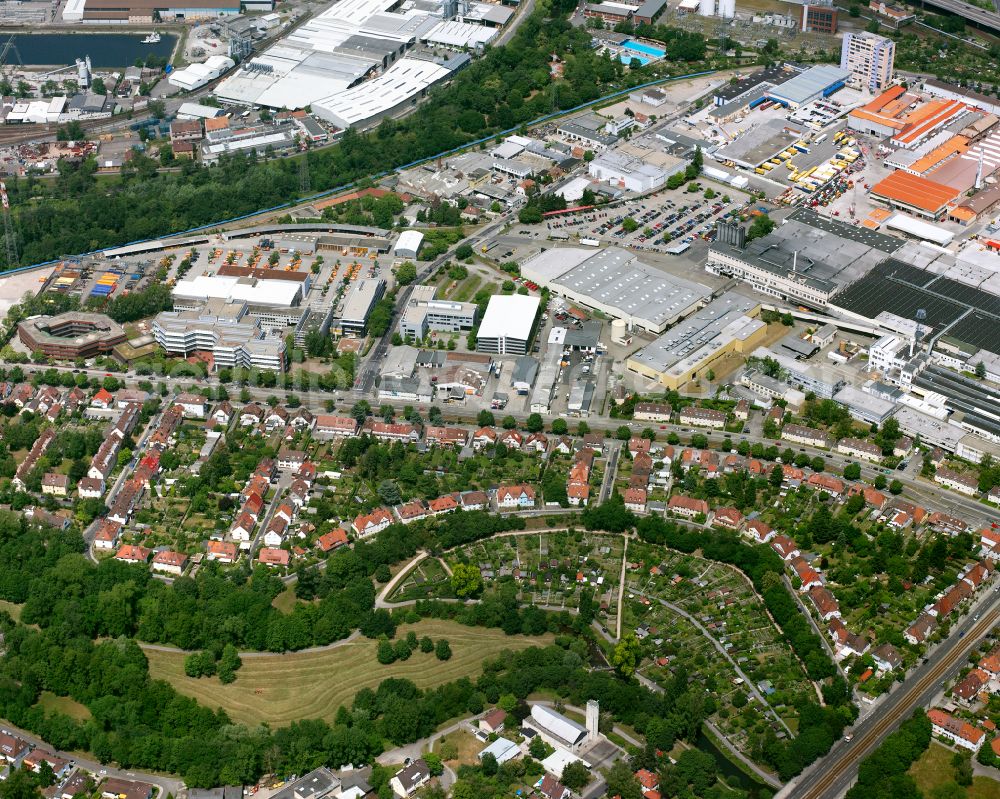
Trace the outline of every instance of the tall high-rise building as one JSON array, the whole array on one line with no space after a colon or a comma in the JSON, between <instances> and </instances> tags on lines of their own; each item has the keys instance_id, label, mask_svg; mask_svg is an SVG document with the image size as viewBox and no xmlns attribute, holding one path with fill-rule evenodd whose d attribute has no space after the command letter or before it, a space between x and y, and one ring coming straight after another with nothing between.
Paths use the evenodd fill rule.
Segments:
<instances>
[{"instance_id":1,"label":"tall high-rise building","mask_svg":"<svg viewBox=\"0 0 1000 799\"><path fill-rule=\"evenodd\" d=\"M852 81L874 93L882 90L889 85L892 79L894 63L895 43L891 40L881 36L865 32L859 33L849 32L844 34L841 58L841 68L849 70L852 74Z\"/></svg>"}]
</instances>

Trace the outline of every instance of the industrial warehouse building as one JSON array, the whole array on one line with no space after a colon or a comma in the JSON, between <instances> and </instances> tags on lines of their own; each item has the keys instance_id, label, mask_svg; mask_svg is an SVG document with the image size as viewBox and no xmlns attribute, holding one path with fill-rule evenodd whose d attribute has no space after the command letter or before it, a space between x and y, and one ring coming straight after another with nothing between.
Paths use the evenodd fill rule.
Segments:
<instances>
[{"instance_id":1,"label":"industrial warehouse building","mask_svg":"<svg viewBox=\"0 0 1000 799\"><path fill-rule=\"evenodd\" d=\"M899 239L821 216L809 209L798 209L771 233L752 242L744 248L718 240L711 246L705 268L709 273L745 280L757 291L798 304L824 309L832 295L867 274L873 267L902 246L903 242Z\"/></svg>"},{"instance_id":2,"label":"industrial warehouse building","mask_svg":"<svg viewBox=\"0 0 1000 799\"><path fill-rule=\"evenodd\" d=\"M117 345L126 341L126 334L122 327L105 315L74 311L53 316L41 316L21 322L18 327L18 337L31 352L41 352L50 357L62 359L86 358L109 352Z\"/></svg>"},{"instance_id":3,"label":"industrial warehouse building","mask_svg":"<svg viewBox=\"0 0 1000 799\"><path fill-rule=\"evenodd\" d=\"M766 339L766 324L757 318L761 305L753 300L728 293L688 317L647 346L634 353L627 359L626 366L629 371L660 383L666 390L676 390L686 383L700 378L715 364L732 354L749 354Z\"/></svg>"},{"instance_id":4,"label":"industrial warehouse building","mask_svg":"<svg viewBox=\"0 0 1000 799\"><path fill-rule=\"evenodd\" d=\"M448 79L472 60L465 51L477 51L499 33L498 27L510 17L509 11L489 4L468 1L461 20L455 20L459 4L445 0L409 0L404 5L392 0L344 0L334 3L268 49L241 64L238 70L219 85L217 96L228 103L295 109L310 107L316 116L340 128L372 124L416 104L433 85Z\"/></svg>"},{"instance_id":5,"label":"industrial warehouse building","mask_svg":"<svg viewBox=\"0 0 1000 799\"><path fill-rule=\"evenodd\" d=\"M704 285L676 277L639 260L637 256L621 248L610 247L596 251L584 248L554 248L543 252L522 264L522 275L577 304L596 309L612 317L624 320L631 327L637 327L655 334L661 333L670 325L688 315L711 296L711 289Z\"/></svg>"},{"instance_id":6,"label":"industrial warehouse building","mask_svg":"<svg viewBox=\"0 0 1000 799\"><path fill-rule=\"evenodd\" d=\"M514 294L512 295L496 295L491 297L477 334L477 351L500 355L524 355L529 351L541 300L537 297Z\"/></svg>"},{"instance_id":7,"label":"industrial warehouse building","mask_svg":"<svg viewBox=\"0 0 1000 799\"><path fill-rule=\"evenodd\" d=\"M190 91L199 88L220 77L235 66L235 61L227 56L212 55L205 62L191 64L186 67L172 71L168 77L169 83L183 90Z\"/></svg>"},{"instance_id":8,"label":"industrial warehouse building","mask_svg":"<svg viewBox=\"0 0 1000 799\"><path fill-rule=\"evenodd\" d=\"M230 302L244 302L262 306L284 308L296 306L301 302L303 295L303 284L294 280L286 280L258 279L251 277L223 276L219 275L200 275L192 279L178 281L172 292L175 310L193 310L211 299L220 299Z\"/></svg>"},{"instance_id":9,"label":"industrial warehouse building","mask_svg":"<svg viewBox=\"0 0 1000 799\"><path fill-rule=\"evenodd\" d=\"M240 13L240 0L173 0L164 3L159 0L69 0L62 15L65 22L80 22L98 24L152 24L155 15L159 20L197 20L236 15Z\"/></svg>"}]
</instances>

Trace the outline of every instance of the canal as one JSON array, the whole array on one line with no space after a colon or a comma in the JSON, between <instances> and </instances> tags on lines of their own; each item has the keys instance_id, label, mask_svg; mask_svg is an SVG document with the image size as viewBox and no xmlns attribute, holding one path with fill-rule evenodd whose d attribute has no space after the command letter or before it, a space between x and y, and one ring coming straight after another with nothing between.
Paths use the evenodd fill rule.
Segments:
<instances>
[{"instance_id":1,"label":"canal","mask_svg":"<svg viewBox=\"0 0 1000 799\"><path fill-rule=\"evenodd\" d=\"M767 796L772 796L775 791L753 775L742 769L730 759L729 754L722 749L701 729L694 745L702 751L711 754L716 761L719 775L728 785L747 791L750 797Z\"/></svg>"},{"instance_id":2,"label":"canal","mask_svg":"<svg viewBox=\"0 0 1000 799\"><path fill-rule=\"evenodd\" d=\"M84 33L62 34L14 34L14 43L23 66L62 66L74 63L76 58L90 57L92 66L97 69L124 68L133 65L137 59L144 59L150 55L156 55L169 61L177 40L176 35L162 33L159 43L143 43L143 39L148 35L148 31L140 33ZM8 55L7 62L17 64L17 57L13 52ZM9 36L0 33L0 41L6 42Z\"/></svg>"}]
</instances>

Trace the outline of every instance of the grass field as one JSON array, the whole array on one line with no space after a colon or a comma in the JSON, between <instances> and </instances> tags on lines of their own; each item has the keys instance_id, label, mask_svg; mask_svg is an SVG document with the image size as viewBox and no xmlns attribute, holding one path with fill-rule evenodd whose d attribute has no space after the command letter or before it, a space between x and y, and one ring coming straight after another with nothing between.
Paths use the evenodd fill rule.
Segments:
<instances>
[{"instance_id":1,"label":"grass field","mask_svg":"<svg viewBox=\"0 0 1000 799\"><path fill-rule=\"evenodd\" d=\"M58 696L48 691L43 691L40 695L37 705L47 712L57 712L79 721L85 721L91 718L91 713L87 707L68 697Z\"/></svg>"},{"instance_id":2,"label":"grass field","mask_svg":"<svg viewBox=\"0 0 1000 799\"><path fill-rule=\"evenodd\" d=\"M292 613L297 601L294 586L289 586L272 600L271 605L286 615Z\"/></svg>"},{"instance_id":3,"label":"grass field","mask_svg":"<svg viewBox=\"0 0 1000 799\"><path fill-rule=\"evenodd\" d=\"M950 763L954 752L936 741L932 741L927 751L911 767L908 772L915 780L925 798L938 786L950 782L954 779L954 769ZM1000 794L1000 782L981 776L974 776L972 785L965 789L967 799L996 799Z\"/></svg>"},{"instance_id":4,"label":"grass field","mask_svg":"<svg viewBox=\"0 0 1000 799\"><path fill-rule=\"evenodd\" d=\"M375 688L384 679L391 677L410 679L421 688L433 687L463 676L476 677L480 672L482 661L506 649L514 650L551 642L552 637L507 636L500 630L468 627L444 620L424 620L416 624L400 626L397 638L412 629L420 636L448 639L453 653L451 660L440 662L431 654L415 652L408 661L382 666L376 660L377 641L361 639L321 652L246 657L234 683L224 686L215 678L188 679L183 672L184 653L146 650L151 677L167 680L178 690L212 709L221 706L235 720L251 724L265 721L280 726L302 718L333 719L340 705L349 705L358 691L366 687Z\"/></svg>"},{"instance_id":5,"label":"grass field","mask_svg":"<svg viewBox=\"0 0 1000 799\"><path fill-rule=\"evenodd\" d=\"M23 605L12 603L4 600L0 600L0 611L4 611L10 614L11 617L16 621L20 621L21 613Z\"/></svg>"}]
</instances>

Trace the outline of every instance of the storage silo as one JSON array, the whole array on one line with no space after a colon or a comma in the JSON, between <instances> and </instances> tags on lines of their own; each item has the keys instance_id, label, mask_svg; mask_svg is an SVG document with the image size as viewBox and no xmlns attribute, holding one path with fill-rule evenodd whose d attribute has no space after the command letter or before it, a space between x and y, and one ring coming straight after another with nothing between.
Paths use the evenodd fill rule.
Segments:
<instances>
[{"instance_id":1,"label":"storage silo","mask_svg":"<svg viewBox=\"0 0 1000 799\"><path fill-rule=\"evenodd\" d=\"M698 14L704 16L714 16L715 12L715 0L700 0L699 5Z\"/></svg>"},{"instance_id":2,"label":"storage silo","mask_svg":"<svg viewBox=\"0 0 1000 799\"><path fill-rule=\"evenodd\" d=\"M719 0L719 16L725 19L731 19L735 18L736 4L735 0Z\"/></svg>"}]
</instances>

